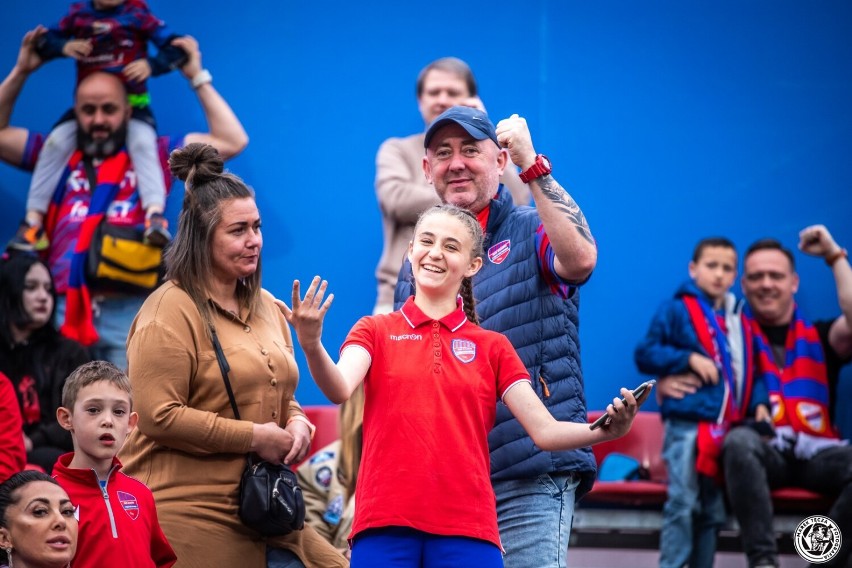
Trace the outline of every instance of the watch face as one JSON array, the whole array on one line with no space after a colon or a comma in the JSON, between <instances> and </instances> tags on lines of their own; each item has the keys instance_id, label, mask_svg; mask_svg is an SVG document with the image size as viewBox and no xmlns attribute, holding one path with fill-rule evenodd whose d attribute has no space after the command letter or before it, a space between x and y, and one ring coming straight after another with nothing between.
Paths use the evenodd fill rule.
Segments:
<instances>
[{"instance_id":1,"label":"watch face","mask_svg":"<svg viewBox=\"0 0 852 568\"><path fill-rule=\"evenodd\" d=\"M546 156L540 154L540 158L543 165L546 169L547 171L551 171L552 169L551 164L549 160Z\"/></svg>"}]
</instances>

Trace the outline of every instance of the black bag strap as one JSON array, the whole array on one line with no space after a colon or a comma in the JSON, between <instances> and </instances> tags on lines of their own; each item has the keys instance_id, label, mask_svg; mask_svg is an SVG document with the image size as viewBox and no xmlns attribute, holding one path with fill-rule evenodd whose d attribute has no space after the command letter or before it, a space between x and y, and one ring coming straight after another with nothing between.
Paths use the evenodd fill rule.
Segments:
<instances>
[{"instance_id":1,"label":"black bag strap","mask_svg":"<svg viewBox=\"0 0 852 568\"><path fill-rule=\"evenodd\" d=\"M93 165L91 157L84 157L82 161L85 169L89 184L89 188L90 194L94 194L95 189L97 185L97 175Z\"/></svg>"},{"instance_id":2,"label":"black bag strap","mask_svg":"<svg viewBox=\"0 0 852 568\"><path fill-rule=\"evenodd\" d=\"M235 419L240 420L240 415L229 378L230 368L219 341L214 327L211 324L210 329L213 344L217 359L226 389L235 418Z\"/></svg>"}]
</instances>

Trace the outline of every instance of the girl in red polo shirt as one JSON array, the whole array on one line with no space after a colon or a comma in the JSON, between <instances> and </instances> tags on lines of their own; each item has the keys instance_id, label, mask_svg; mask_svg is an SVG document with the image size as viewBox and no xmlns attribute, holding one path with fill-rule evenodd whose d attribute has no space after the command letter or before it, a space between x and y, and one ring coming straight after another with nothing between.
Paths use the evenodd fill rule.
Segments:
<instances>
[{"instance_id":1,"label":"girl in red polo shirt","mask_svg":"<svg viewBox=\"0 0 852 568\"><path fill-rule=\"evenodd\" d=\"M627 389L620 390L626 401L615 400L607 409L611 423L593 432L587 425L556 421L532 390L528 372L504 335L480 328L474 309L471 278L481 269L483 232L473 214L451 205L441 205L422 213L408 252L418 293L394 313L361 318L348 334L336 365L321 343L322 321L333 300L333 293L324 300L328 283L315 276L302 301L299 281L293 283L292 310L279 301L279 307L294 328L315 382L333 403L342 403L363 380L365 392L362 460L356 488L356 511L351 536L353 568L381 566L428 568L458 566L502 567L501 547L497 525L495 498L490 481L487 435L495 420L497 399L506 404L540 448L551 451L573 449L623 436L629 429L639 404Z\"/></svg>"}]
</instances>

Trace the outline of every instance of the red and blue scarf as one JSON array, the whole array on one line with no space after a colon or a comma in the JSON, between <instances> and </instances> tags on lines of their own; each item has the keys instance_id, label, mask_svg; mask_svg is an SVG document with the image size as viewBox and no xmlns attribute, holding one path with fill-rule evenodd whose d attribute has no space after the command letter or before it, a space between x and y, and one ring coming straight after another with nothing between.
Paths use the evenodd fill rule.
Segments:
<instances>
[{"instance_id":1,"label":"red and blue scarf","mask_svg":"<svg viewBox=\"0 0 852 568\"><path fill-rule=\"evenodd\" d=\"M756 366L766 385L769 394L773 421L776 427L789 426L796 432L824 438L839 439L838 435L831 423L829 411L829 388L824 352L817 329L801 316L799 309L795 306L792 320L788 329L785 345L785 359L783 369L779 369L774 357L772 347L766 335L755 320L748 306L744 313L755 337Z\"/></svg>"},{"instance_id":2,"label":"red and blue scarf","mask_svg":"<svg viewBox=\"0 0 852 568\"><path fill-rule=\"evenodd\" d=\"M96 229L105 216L108 208L117 195L122 181L130 165L130 160L126 149L122 148L119 152L106 158L99 167L96 174L95 187L90 187L91 196L87 214L81 226L75 245L71 262L68 286L66 294L66 309L65 320L59 329L62 334L87 346L97 343L99 337L93 322L92 313L91 295L86 282L86 268L89 247ZM71 172L79 166L83 158L82 151L76 150L70 159L49 207L45 221L45 228L49 236L56 225L60 205L68 188L66 181Z\"/></svg>"},{"instance_id":3,"label":"red and blue scarf","mask_svg":"<svg viewBox=\"0 0 852 568\"><path fill-rule=\"evenodd\" d=\"M705 299L694 296L687 295L682 298L701 347L715 363L720 372L720 379L725 383L725 393L717 422L701 421L698 426L696 468L698 472L716 479L720 479L719 458L724 438L731 425L744 419L748 410L752 390L753 378L752 352L750 346L752 342L751 331L741 314L737 316L740 321L741 330L728 330L728 333L742 333L742 360L735 365L726 334L719 322L716 313ZM742 377L739 389L735 368L741 369Z\"/></svg>"}]
</instances>

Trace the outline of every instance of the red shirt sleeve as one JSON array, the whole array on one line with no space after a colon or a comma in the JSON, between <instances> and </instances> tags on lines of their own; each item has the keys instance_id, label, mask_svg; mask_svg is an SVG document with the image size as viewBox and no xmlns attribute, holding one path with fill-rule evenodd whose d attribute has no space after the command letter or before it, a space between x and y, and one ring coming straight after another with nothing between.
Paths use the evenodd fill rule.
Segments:
<instances>
[{"instance_id":1,"label":"red shirt sleeve","mask_svg":"<svg viewBox=\"0 0 852 568\"><path fill-rule=\"evenodd\" d=\"M497 390L498 396L501 400L507 389L519 381L530 381L530 375L514 348L505 336L495 332L496 338L494 347L492 351L492 363L497 379Z\"/></svg>"},{"instance_id":2,"label":"red shirt sleeve","mask_svg":"<svg viewBox=\"0 0 852 568\"><path fill-rule=\"evenodd\" d=\"M375 323L372 317L366 316L360 319L353 327L350 331L341 347L340 352L351 345L357 345L365 349L372 359L374 357L375 337Z\"/></svg>"},{"instance_id":3,"label":"red shirt sleeve","mask_svg":"<svg viewBox=\"0 0 852 568\"><path fill-rule=\"evenodd\" d=\"M18 401L12 384L6 376L0 373L0 482L4 481L14 474L24 469L26 462L26 456L23 439L23 426Z\"/></svg>"}]
</instances>

